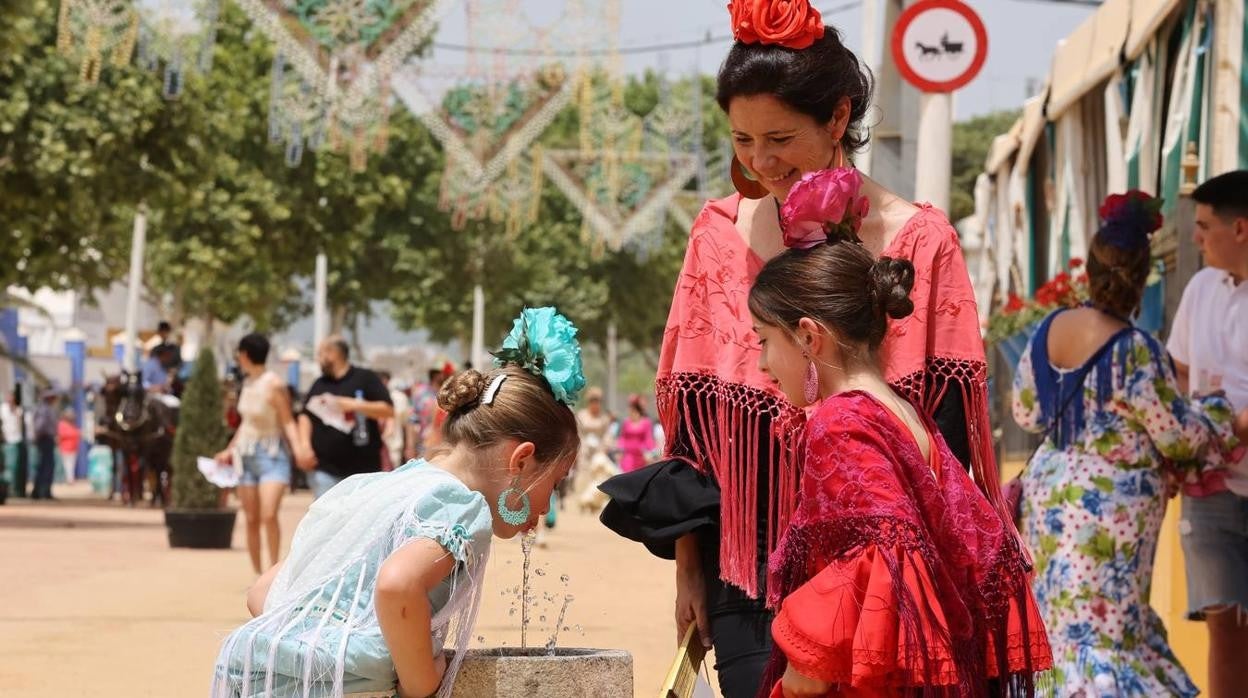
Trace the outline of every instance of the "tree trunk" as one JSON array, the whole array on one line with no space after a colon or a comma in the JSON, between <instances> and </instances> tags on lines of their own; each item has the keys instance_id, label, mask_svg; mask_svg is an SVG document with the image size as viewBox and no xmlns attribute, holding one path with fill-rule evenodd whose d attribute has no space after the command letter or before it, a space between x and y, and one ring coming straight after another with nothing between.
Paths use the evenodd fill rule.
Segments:
<instances>
[{"instance_id":1,"label":"tree trunk","mask_svg":"<svg viewBox=\"0 0 1248 698\"><path fill-rule=\"evenodd\" d=\"M346 305L333 305L330 311L330 321L329 334L334 335L341 335L347 323L347 319L348 311Z\"/></svg>"},{"instance_id":2,"label":"tree trunk","mask_svg":"<svg viewBox=\"0 0 1248 698\"><path fill-rule=\"evenodd\" d=\"M361 363L364 361L364 351L360 335L359 322L360 318L359 314L352 314L350 318L350 330L352 351Z\"/></svg>"}]
</instances>

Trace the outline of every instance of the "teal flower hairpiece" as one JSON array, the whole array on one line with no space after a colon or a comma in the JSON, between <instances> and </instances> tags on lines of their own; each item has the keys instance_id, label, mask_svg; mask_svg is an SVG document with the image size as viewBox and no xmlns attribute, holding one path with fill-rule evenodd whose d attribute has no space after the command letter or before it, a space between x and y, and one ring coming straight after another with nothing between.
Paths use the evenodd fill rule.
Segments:
<instances>
[{"instance_id":1,"label":"teal flower hairpiece","mask_svg":"<svg viewBox=\"0 0 1248 698\"><path fill-rule=\"evenodd\" d=\"M545 380L558 401L570 407L575 404L586 385L581 358L581 349L576 337L578 330L566 317L558 313L554 307L525 308L514 323L500 350L493 353L495 366L515 365L528 372Z\"/></svg>"}]
</instances>

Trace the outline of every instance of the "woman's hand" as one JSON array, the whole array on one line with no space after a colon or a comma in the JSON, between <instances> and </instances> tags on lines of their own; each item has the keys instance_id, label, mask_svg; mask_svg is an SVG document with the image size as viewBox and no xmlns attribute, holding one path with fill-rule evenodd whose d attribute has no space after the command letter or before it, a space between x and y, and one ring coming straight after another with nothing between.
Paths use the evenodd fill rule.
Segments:
<instances>
[{"instance_id":1,"label":"woman's hand","mask_svg":"<svg viewBox=\"0 0 1248 698\"><path fill-rule=\"evenodd\" d=\"M1236 415L1233 426L1234 432L1237 438L1242 442L1248 443L1248 408L1245 408Z\"/></svg>"},{"instance_id":2,"label":"woman's hand","mask_svg":"<svg viewBox=\"0 0 1248 698\"><path fill-rule=\"evenodd\" d=\"M296 466L301 470L305 472L310 472L316 469L317 461L315 454L310 448L302 447L296 447L293 454Z\"/></svg>"},{"instance_id":3,"label":"woman's hand","mask_svg":"<svg viewBox=\"0 0 1248 698\"><path fill-rule=\"evenodd\" d=\"M1162 468L1161 471L1164 491L1166 499L1170 499L1176 496L1181 490L1184 476L1180 473L1170 468Z\"/></svg>"},{"instance_id":4,"label":"woman's hand","mask_svg":"<svg viewBox=\"0 0 1248 698\"><path fill-rule=\"evenodd\" d=\"M690 625L696 625L698 634L703 646L708 649L712 647L706 604L706 583L697 550L697 540L695 535L689 534L677 541L677 561L675 618L677 630L677 643L682 642Z\"/></svg>"},{"instance_id":5,"label":"woman's hand","mask_svg":"<svg viewBox=\"0 0 1248 698\"><path fill-rule=\"evenodd\" d=\"M218 463L224 465L228 465L232 464L232 453L228 448L218 453L214 456L214 460Z\"/></svg>"},{"instance_id":6,"label":"woman's hand","mask_svg":"<svg viewBox=\"0 0 1248 698\"><path fill-rule=\"evenodd\" d=\"M808 677L800 673L790 665L786 669L782 682L782 694L784 698L820 698L828 694L832 687L832 684Z\"/></svg>"}]
</instances>

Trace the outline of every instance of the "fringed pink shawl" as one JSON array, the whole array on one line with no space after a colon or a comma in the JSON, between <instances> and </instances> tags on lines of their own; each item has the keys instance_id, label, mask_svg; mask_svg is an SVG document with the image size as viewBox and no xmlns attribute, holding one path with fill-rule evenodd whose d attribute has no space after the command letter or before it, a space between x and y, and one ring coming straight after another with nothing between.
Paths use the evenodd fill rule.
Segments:
<instances>
[{"instance_id":1,"label":"fringed pink shawl","mask_svg":"<svg viewBox=\"0 0 1248 698\"><path fill-rule=\"evenodd\" d=\"M685 459L701 470L713 473L721 489L720 577L756 598L759 591L759 510L766 505L766 555L773 551L797 504L804 413L791 405L758 367L759 348L747 305L748 291L765 261L752 251L735 227L740 195L709 201L694 222L666 327L656 382L657 410L667 438L667 457ZM989 428L985 358L972 288L955 231L941 212L925 206L898 233L884 254L910 259L916 267L915 314L891 325L881 356L887 381L930 415L951 386L962 391L976 480L1004 519L1009 520L1002 502ZM767 468L766 491L759 491L760 468ZM759 448L771 444L764 463ZM770 439L763 431L765 423L773 431Z\"/></svg>"}]
</instances>

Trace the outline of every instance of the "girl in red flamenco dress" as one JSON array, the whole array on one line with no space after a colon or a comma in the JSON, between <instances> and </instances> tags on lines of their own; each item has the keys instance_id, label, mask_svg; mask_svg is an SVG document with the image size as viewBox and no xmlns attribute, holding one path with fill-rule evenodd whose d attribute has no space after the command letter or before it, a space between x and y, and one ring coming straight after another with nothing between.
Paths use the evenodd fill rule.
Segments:
<instances>
[{"instance_id":1,"label":"girl in red flamenco dress","mask_svg":"<svg viewBox=\"0 0 1248 698\"><path fill-rule=\"evenodd\" d=\"M796 186L785 206L792 214L813 196L820 200L813 223L782 215L788 249L764 265L749 295L749 305L761 346L760 366L795 405L808 407L809 419L803 449L800 501L769 566L768 602L779 610L771 629L776 648L761 694L787 698L814 696L1031 696L1039 676L1053 664L1046 633L1028 582L1029 563L1016 534L970 479L930 418L887 385L875 358L890 319L910 315L915 271L910 261L873 256L856 241L856 224L863 211L849 186L850 203L831 189L845 183L836 171L813 173Z\"/></svg>"}]
</instances>

